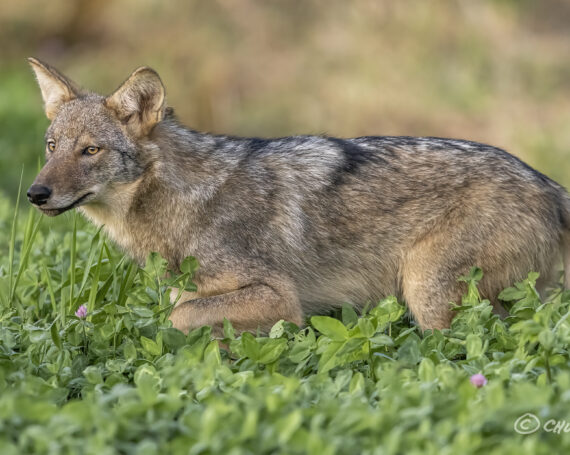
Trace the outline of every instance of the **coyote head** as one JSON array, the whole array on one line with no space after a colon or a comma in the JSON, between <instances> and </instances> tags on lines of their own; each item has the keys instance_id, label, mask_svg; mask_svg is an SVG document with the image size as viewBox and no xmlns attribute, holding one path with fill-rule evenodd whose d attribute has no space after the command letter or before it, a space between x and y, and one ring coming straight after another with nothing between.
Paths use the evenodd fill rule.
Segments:
<instances>
[{"instance_id":1,"label":"coyote head","mask_svg":"<svg viewBox=\"0 0 570 455\"><path fill-rule=\"evenodd\" d=\"M138 68L114 93L106 97L84 91L52 67L30 57L29 61L36 75L43 99L46 115L51 122L45 136L46 144L46 163L27 192L28 199L45 214L55 216L73 208L90 203L105 203L118 185L134 182L142 173L150 158L143 156L145 140L155 125L163 119L165 110L165 90L157 72L147 67Z\"/></svg>"}]
</instances>

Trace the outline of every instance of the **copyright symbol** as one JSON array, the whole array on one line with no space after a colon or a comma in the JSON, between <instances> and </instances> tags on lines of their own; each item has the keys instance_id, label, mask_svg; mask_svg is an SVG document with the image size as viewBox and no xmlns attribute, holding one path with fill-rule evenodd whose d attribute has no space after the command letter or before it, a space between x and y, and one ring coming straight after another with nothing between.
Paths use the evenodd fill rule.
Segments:
<instances>
[{"instance_id":1,"label":"copyright symbol","mask_svg":"<svg viewBox=\"0 0 570 455\"><path fill-rule=\"evenodd\" d=\"M531 413L527 413L522 415L515 421L514 425L514 429L517 433L522 434L530 434L536 432L540 427L541 423L537 416Z\"/></svg>"}]
</instances>

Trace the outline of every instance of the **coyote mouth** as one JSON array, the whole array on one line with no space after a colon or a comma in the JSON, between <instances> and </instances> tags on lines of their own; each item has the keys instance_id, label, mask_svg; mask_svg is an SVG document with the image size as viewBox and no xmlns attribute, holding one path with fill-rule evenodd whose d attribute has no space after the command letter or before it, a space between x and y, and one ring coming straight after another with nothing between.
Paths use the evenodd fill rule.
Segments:
<instances>
[{"instance_id":1,"label":"coyote mouth","mask_svg":"<svg viewBox=\"0 0 570 455\"><path fill-rule=\"evenodd\" d=\"M61 208L55 208L51 209L43 208L40 205L38 208L41 212L48 216L56 216L76 207L80 205L90 196L95 193L89 192L77 199L76 201L69 205Z\"/></svg>"}]
</instances>

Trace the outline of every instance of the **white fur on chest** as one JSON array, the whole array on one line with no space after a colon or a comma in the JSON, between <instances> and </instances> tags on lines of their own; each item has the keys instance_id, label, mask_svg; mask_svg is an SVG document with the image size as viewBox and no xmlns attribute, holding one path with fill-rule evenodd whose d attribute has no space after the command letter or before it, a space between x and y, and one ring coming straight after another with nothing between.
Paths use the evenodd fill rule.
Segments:
<instances>
[{"instance_id":1,"label":"white fur on chest","mask_svg":"<svg viewBox=\"0 0 570 455\"><path fill-rule=\"evenodd\" d=\"M97 226L102 226L105 233L117 244L138 260L138 256L134 238L127 222L127 215L132 204L139 182L127 184L117 185L104 192L104 197L78 209L92 222Z\"/></svg>"}]
</instances>

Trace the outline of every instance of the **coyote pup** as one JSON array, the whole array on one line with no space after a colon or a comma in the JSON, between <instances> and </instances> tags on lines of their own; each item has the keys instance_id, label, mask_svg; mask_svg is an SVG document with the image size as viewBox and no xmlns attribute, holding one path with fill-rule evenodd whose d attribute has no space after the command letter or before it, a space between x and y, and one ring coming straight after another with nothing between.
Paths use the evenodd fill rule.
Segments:
<instances>
[{"instance_id":1,"label":"coyote pup","mask_svg":"<svg viewBox=\"0 0 570 455\"><path fill-rule=\"evenodd\" d=\"M346 139L302 135L275 139L243 138L198 133L179 124L165 100L165 89L157 73L146 66L138 69L113 93L106 97L83 90L49 65L31 57L30 62L39 83L50 125L46 134L46 163L26 195L45 214L53 217L76 207L140 264L150 251L157 251L175 268L188 255L196 256L201 265L195 277L196 293L185 293L171 314L172 325L184 331L206 324L219 329L225 317L239 330L267 330L282 318L301 325L305 314L323 312L347 302L358 308L392 294L405 301L422 329L448 328L453 315L449 302L459 302L465 286L456 279L475 264L485 271L480 290L500 313L499 291L533 270L539 272L544 283L553 277L561 252L566 265L565 284L570 284L570 198L561 186L501 149L468 141L426 137L365 137Z\"/></svg>"}]
</instances>

